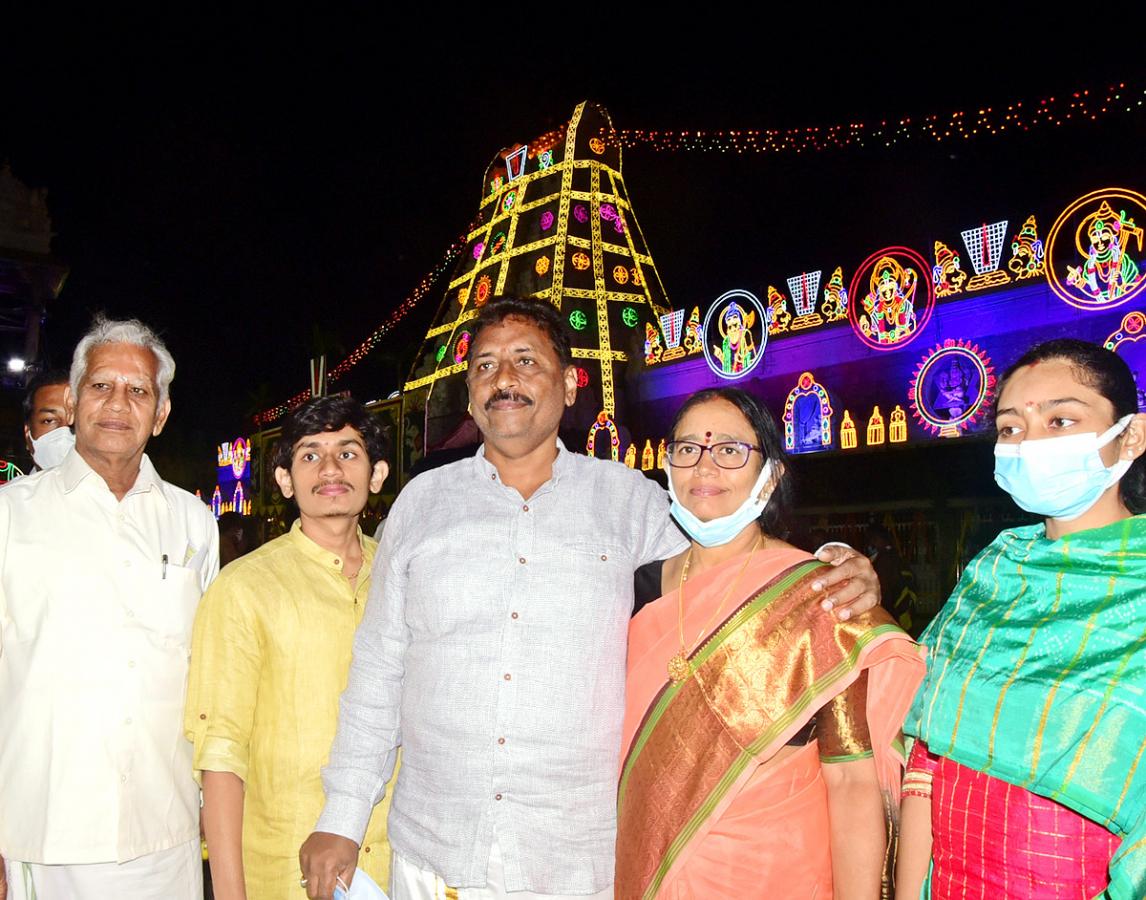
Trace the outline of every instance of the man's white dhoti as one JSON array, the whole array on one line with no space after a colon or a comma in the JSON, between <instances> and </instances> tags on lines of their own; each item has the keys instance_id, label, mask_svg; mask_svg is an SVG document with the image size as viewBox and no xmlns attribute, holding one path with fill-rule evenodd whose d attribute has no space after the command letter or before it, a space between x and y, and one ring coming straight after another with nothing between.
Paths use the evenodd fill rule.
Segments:
<instances>
[{"instance_id":1,"label":"man's white dhoti","mask_svg":"<svg viewBox=\"0 0 1146 900\"><path fill-rule=\"evenodd\" d=\"M63 865L46 865L5 860L10 900L108 900L113 897L134 900L203 900L201 841L197 838L171 849L146 855L124 863L106 863Z\"/></svg>"}]
</instances>

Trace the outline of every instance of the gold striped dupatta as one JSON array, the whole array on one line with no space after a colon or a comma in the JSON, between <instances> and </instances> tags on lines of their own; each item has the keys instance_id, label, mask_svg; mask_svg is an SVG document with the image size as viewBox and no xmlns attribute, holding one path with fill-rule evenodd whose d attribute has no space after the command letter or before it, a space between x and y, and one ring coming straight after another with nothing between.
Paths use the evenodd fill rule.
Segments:
<instances>
[{"instance_id":1,"label":"gold striped dupatta","mask_svg":"<svg viewBox=\"0 0 1146 900\"><path fill-rule=\"evenodd\" d=\"M880 608L843 623L819 608L821 596L810 587L825 566L791 549L759 553L743 577L747 595L689 657L695 674L675 686L665 676L626 747L619 786L616 897L625 900L655 897L660 886L687 857L690 845L708 831L760 763L767 761L822 707L868 669L868 719L881 785L896 801L904 757L899 728L924 669L920 651ZM706 597L712 605L744 562L741 556L716 569ZM676 604L676 591L655 602ZM638 629L644 609L632 625Z\"/></svg>"}]
</instances>

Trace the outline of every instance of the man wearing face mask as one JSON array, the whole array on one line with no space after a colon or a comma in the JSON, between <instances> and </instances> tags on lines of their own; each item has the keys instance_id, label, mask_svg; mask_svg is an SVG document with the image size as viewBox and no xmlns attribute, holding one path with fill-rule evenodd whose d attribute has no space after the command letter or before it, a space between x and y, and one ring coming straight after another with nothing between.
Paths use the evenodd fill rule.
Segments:
<instances>
[{"instance_id":1,"label":"man wearing face mask","mask_svg":"<svg viewBox=\"0 0 1146 900\"><path fill-rule=\"evenodd\" d=\"M35 464L33 472L51 468L59 464L75 444L75 440L71 430L65 422L64 393L68 383L67 373L51 370L41 373L30 380L23 402L25 445Z\"/></svg>"}]
</instances>

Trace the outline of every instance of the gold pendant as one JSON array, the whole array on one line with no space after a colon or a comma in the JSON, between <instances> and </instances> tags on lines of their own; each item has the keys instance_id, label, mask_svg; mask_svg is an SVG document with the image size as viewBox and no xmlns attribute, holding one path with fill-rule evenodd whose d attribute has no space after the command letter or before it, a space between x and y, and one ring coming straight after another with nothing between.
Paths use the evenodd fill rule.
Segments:
<instances>
[{"instance_id":1,"label":"gold pendant","mask_svg":"<svg viewBox=\"0 0 1146 900\"><path fill-rule=\"evenodd\" d=\"M685 654L682 650L669 659L667 666L668 674L670 679L674 685L679 684L686 680L692 673L692 668L690 663Z\"/></svg>"}]
</instances>

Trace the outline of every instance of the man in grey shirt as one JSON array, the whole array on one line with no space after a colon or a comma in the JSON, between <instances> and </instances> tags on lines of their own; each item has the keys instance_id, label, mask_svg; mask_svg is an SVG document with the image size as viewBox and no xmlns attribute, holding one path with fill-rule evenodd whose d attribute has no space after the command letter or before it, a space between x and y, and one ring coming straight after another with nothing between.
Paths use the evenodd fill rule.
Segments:
<instances>
[{"instance_id":1,"label":"man in grey shirt","mask_svg":"<svg viewBox=\"0 0 1146 900\"><path fill-rule=\"evenodd\" d=\"M328 800L315 832L303 846L299 857L309 898L330 898L337 878L349 883L370 811L381 798L401 744L404 751L389 821L395 899L433 897L439 888L480 888L479 897L612 897L616 783L624 702L626 635L633 602L633 572L639 565L683 551L686 542L668 518L667 496L655 483L622 465L569 453L556 437L563 412L575 400L576 378L564 321L547 301L505 299L489 303L475 322L468 378L472 412L485 441L478 455L413 479L395 502L376 558L367 610L355 637L354 656L324 783ZM876 603L875 578L865 558L845 559L822 579L837 604L865 610Z\"/></svg>"}]
</instances>

